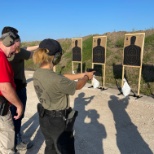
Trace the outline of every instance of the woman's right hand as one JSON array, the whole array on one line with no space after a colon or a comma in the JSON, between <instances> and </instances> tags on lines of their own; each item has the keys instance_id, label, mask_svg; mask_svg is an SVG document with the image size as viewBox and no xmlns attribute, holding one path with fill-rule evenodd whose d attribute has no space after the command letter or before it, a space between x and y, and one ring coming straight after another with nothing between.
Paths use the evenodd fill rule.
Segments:
<instances>
[{"instance_id":1,"label":"woman's right hand","mask_svg":"<svg viewBox=\"0 0 154 154\"><path fill-rule=\"evenodd\" d=\"M89 78L89 80L92 80L93 76L93 74L96 72L94 71L90 72L85 72L85 76L86 74Z\"/></svg>"}]
</instances>

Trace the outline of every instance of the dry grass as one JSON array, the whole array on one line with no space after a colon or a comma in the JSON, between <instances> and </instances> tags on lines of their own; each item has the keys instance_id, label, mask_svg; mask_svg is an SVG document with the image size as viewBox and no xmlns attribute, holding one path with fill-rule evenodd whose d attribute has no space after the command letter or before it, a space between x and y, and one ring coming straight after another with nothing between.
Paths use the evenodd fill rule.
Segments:
<instances>
[{"instance_id":1,"label":"dry grass","mask_svg":"<svg viewBox=\"0 0 154 154\"><path fill-rule=\"evenodd\" d=\"M107 35L107 46L106 67L106 80L105 82L107 87L117 87L117 85L121 86L122 69L123 47L124 35L127 33L138 33L145 32L145 43L144 47L143 66L141 82L141 90L140 88L141 93L148 95L154 96L154 43L154 29L150 29L148 30L142 31L124 32L126 31L114 32L110 33L110 32L103 34L98 34L101 35ZM58 40L62 46L62 47L64 51L63 58L61 62L57 67L56 71L60 73L61 67L65 66L62 73L71 73L72 71L72 64L71 60L72 56L71 51L71 39L67 38L68 39L60 39ZM91 54L92 56L92 37L96 35L97 34L93 35L90 35L83 37L83 59L84 69L85 71L87 67L91 67L92 65ZM126 71L129 82L132 88L135 92L137 91L138 75L138 71L139 70L130 68L126 70ZM30 60L26 62L26 69L30 69L32 70L37 68L33 66L33 64L31 60ZM101 66L95 66L97 71L98 76L102 76L102 68L99 67ZM40 42L36 40L34 44L34 42L27 42L30 44L36 45ZM100 77L97 78L102 82ZM25 41L24 44L25 46Z\"/></svg>"}]
</instances>

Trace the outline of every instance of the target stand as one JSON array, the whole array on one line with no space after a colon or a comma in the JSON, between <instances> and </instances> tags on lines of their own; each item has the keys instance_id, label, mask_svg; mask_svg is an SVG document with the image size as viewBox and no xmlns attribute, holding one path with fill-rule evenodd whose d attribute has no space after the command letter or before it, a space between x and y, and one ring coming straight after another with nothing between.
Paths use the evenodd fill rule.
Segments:
<instances>
[{"instance_id":1,"label":"target stand","mask_svg":"<svg viewBox=\"0 0 154 154\"><path fill-rule=\"evenodd\" d=\"M105 86L105 76L106 60L106 50L107 40L107 36L94 36L93 39L92 55L92 69L94 69L94 65L101 65L102 67L102 86L100 87L98 87L98 89L103 90L107 90L107 88ZM96 73L97 75L97 72Z\"/></svg>"},{"instance_id":2,"label":"target stand","mask_svg":"<svg viewBox=\"0 0 154 154\"><path fill-rule=\"evenodd\" d=\"M137 99L141 97L140 94L140 83L141 79L142 65L143 53L144 43L145 33L132 33L130 34L125 34L124 46L123 53L123 59L122 74L122 78L121 87L123 87L124 81L123 81L125 74L124 74L126 67L130 67L139 69L138 80L138 87L137 94L132 90L130 91L134 94L132 96L137 98ZM129 81L126 78L127 82ZM121 93L122 95L122 90Z\"/></svg>"},{"instance_id":3,"label":"target stand","mask_svg":"<svg viewBox=\"0 0 154 154\"><path fill-rule=\"evenodd\" d=\"M53 69L54 72L56 72L56 66L54 66Z\"/></svg>"},{"instance_id":4,"label":"target stand","mask_svg":"<svg viewBox=\"0 0 154 154\"><path fill-rule=\"evenodd\" d=\"M72 41L72 72L74 72L75 66L74 67L75 63L77 64L80 64L80 73L84 72L82 70L82 38L73 38Z\"/></svg>"}]
</instances>

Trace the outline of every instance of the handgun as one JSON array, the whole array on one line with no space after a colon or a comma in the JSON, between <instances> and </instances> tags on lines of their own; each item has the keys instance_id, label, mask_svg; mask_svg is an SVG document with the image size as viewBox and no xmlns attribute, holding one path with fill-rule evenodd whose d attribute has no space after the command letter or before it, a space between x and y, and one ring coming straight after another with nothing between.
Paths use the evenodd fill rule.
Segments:
<instances>
[{"instance_id":1,"label":"handgun","mask_svg":"<svg viewBox=\"0 0 154 154\"><path fill-rule=\"evenodd\" d=\"M87 70L85 71L90 72L95 71L95 69L91 68L87 68Z\"/></svg>"}]
</instances>

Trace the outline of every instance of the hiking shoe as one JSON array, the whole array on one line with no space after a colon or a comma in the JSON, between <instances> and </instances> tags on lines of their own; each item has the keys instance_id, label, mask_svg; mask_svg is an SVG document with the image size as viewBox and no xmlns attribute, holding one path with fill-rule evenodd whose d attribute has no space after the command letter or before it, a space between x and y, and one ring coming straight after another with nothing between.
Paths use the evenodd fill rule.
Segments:
<instances>
[{"instance_id":1,"label":"hiking shoe","mask_svg":"<svg viewBox=\"0 0 154 154\"><path fill-rule=\"evenodd\" d=\"M26 143L24 142L20 142L20 143L16 145L16 149L18 150L22 150L20 151L30 149L33 145L33 143L31 142Z\"/></svg>"}]
</instances>

